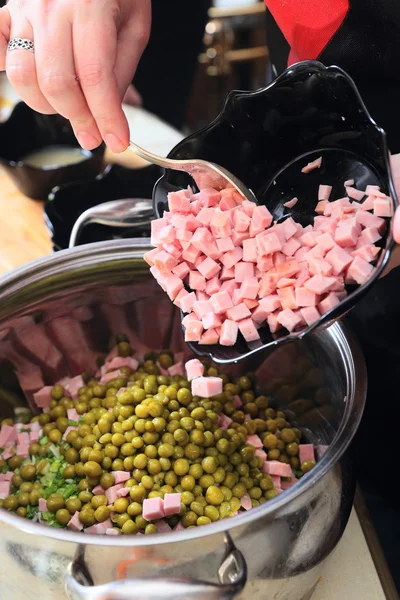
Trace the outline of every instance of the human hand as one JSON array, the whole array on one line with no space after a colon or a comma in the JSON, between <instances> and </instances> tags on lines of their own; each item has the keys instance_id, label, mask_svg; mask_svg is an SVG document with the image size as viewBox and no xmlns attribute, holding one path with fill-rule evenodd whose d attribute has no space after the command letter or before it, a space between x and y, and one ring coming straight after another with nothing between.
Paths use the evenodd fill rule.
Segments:
<instances>
[{"instance_id":1,"label":"human hand","mask_svg":"<svg viewBox=\"0 0 400 600\"><path fill-rule=\"evenodd\" d=\"M36 111L47 114L58 113L70 120L76 136L83 147L89 150L98 146L103 139L113 152L124 151L129 143L129 128L120 103L132 80L140 58L148 40L151 17L151 0L9 0L8 4L0 10L0 70L6 70L8 79L24 102ZM7 52L8 41L15 38L21 38L33 41L35 45L34 53L21 48Z\"/></svg>"},{"instance_id":2,"label":"human hand","mask_svg":"<svg viewBox=\"0 0 400 600\"><path fill-rule=\"evenodd\" d=\"M387 275L392 270L400 265L400 207L398 207L394 215L392 224L394 237L396 244L392 250L388 264L382 274L382 277ZM391 155L390 159L391 161L392 173L394 186L398 197L400 198L400 152L399 154Z\"/></svg>"},{"instance_id":3,"label":"human hand","mask_svg":"<svg viewBox=\"0 0 400 600\"><path fill-rule=\"evenodd\" d=\"M137 107L141 107L143 103L142 97L141 96L138 92L136 88L131 84L128 88L123 99L124 103L130 106Z\"/></svg>"}]
</instances>

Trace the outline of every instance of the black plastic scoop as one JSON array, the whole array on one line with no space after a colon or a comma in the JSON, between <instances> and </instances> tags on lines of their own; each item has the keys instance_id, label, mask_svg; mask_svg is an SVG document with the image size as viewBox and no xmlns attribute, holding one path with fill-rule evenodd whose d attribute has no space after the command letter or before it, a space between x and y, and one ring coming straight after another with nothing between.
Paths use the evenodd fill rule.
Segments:
<instances>
[{"instance_id":1,"label":"black plastic scoop","mask_svg":"<svg viewBox=\"0 0 400 600\"><path fill-rule=\"evenodd\" d=\"M333 185L331 201L345 196L344 181L354 179L356 189L365 190L367 185L379 185L381 190L392 198L394 211L398 204L392 178L385 132L375 124L365 107L354 83L348 75L338 67L326 67L315 61L301 62L288 69L269 86L256 92L233 91L228 95L222 112L210 125L180 142L169 154L169 158L181 160L196 158L211 161L226 168L254 192L258 204L266 205L277 223L290 216L304 226L314 221L319 184ZM390 222L380 244L382 249L373 274L367 282L360 286L347 287L348 296L311 326L289 333L271 334L266 325L259 330L261 341L247 343L240 334L234 346L188 344L198 355L209 355L216 363L227 363L239 360L267 347L300 338L343 316L365 294L380 275L388 261L393 243ZM168 206L167 193L193 185L193 180L184 173L167 170L154 187L153 202L156 215L160 218ZM322 167L304 175L300 169L320 155L322 159ZM285 208L284 204L295 196L299 199L293 210Z\"/></svg>"}]
</instances>

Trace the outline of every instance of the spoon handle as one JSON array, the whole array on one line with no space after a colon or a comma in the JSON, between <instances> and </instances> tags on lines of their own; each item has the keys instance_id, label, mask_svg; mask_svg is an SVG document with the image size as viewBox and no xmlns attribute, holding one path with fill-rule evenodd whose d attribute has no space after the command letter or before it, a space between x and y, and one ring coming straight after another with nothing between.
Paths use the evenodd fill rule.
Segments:
<instances>
[{"instance_id":1,"label":"spoon handle","mask_svg":"<svg viewBox=\"0 0 400 600\"><path fill-rule=\"evenodd\" d=\"M140 157L147 161L162 167L177 170L187 171L188 169L187 165L182 165L180 161L175 160L162 157L158 155L152 153L145 149L130 141L129 145L129 149Z\"/></svg>"}]
</instances>

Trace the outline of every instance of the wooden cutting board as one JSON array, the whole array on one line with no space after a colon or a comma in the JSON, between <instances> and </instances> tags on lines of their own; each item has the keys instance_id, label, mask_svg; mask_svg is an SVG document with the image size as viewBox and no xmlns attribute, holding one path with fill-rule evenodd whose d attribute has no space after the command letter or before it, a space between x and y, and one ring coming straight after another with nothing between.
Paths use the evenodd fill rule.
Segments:
<instances>
[{"instance_id":1,"label":"wooden cutting board","mask_svg":"<svg viewBox=\"0 0 400 600\"><path fill-rule=\"evenodd\" d=\"M0 169L0 275L25 263L51 253L52 245L43 217L43 202L31 200L20 192L5 172ZM145 165L146 163L128 151L120 155L116 155L106 150L106 162L115 162L131 168L135 168Z\"/></svg>"}]
</instances>

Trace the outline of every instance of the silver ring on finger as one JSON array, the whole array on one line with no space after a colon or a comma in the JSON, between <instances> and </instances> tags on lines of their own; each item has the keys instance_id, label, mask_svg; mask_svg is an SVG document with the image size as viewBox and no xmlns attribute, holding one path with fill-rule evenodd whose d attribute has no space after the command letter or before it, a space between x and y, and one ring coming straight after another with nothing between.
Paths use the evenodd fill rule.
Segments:
<instances>
[{"instance_id":1,"label":"silver ring on finger","mask_svg":"<svg viewBox=\"0 0 400 600\"><path fill-rule=\"evenodd\" d=\"M34 53L34 43L32 40L25 38L12 38L8 43L7 50L10 51L20 49L26 50L32 53Z\"/></svg>"}]
</instances>

